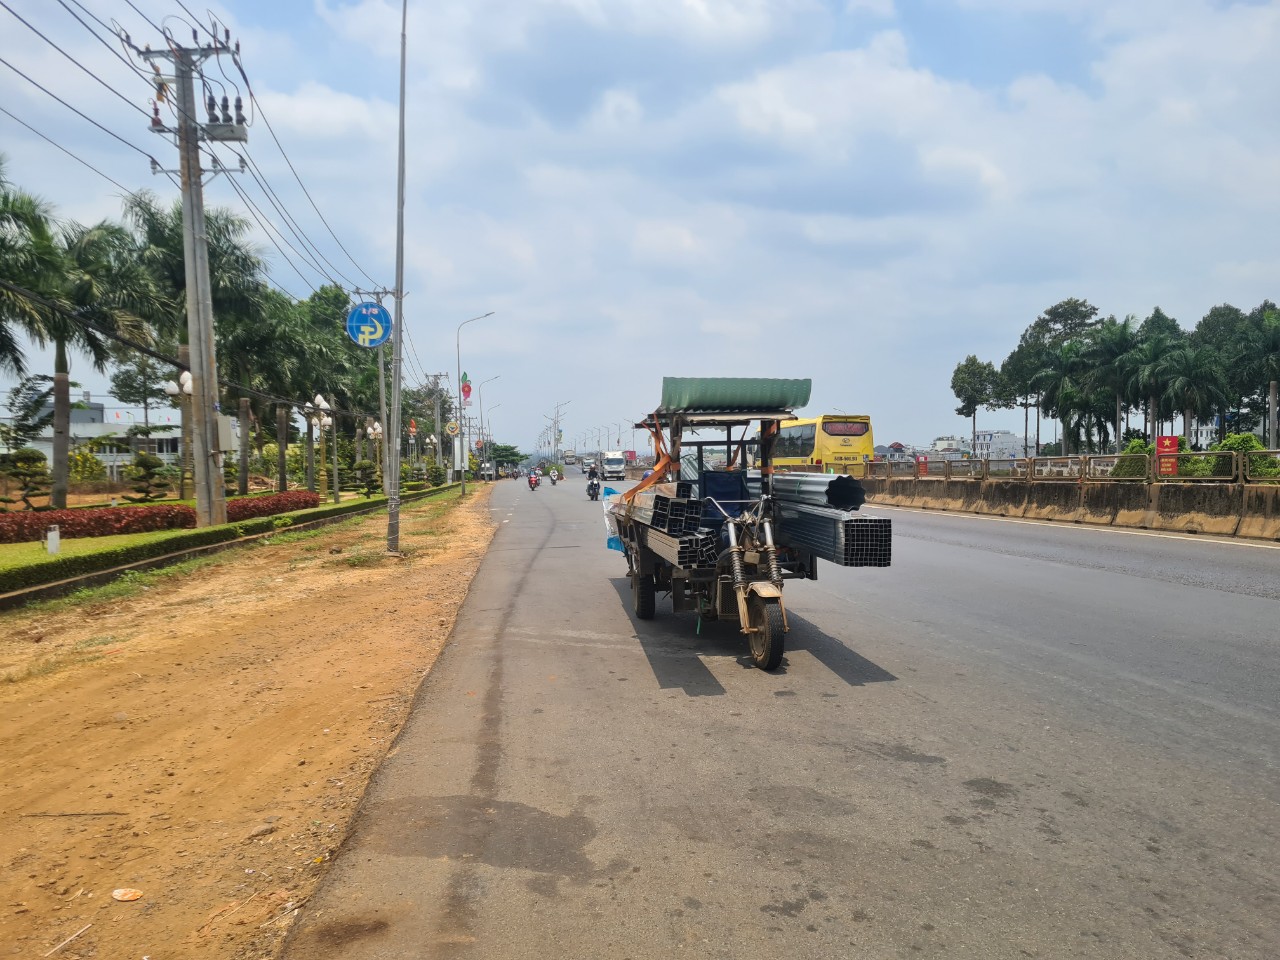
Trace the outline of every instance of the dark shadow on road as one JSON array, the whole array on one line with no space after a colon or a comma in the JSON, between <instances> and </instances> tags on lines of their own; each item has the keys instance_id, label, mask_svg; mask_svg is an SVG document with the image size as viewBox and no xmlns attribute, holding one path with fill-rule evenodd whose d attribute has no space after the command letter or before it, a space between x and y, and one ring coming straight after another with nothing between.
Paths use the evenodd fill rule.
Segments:
<instances>
[{"instance_id":1,"label":"dark shadow on road","mask_svg":"<svg viewBox=\"0 0 1280 960\"><path fill-rule=\"evenodd\" d=\"M641 621L634 617L630 580L624 576L610 580L630 618L642 648L661 689L681 688L688 696L719 696L727 692L703 661L707 658L732 659L744 669L754 669L747 650L747 639L738 629L736 622L703 621L699 633L697 617L691 613L672 613L669 597L659 593L656 617L651 621ZM850 650L840 641L826 633L809 621L788 611L787 651L807 651L850 686L898 680L895 675ZM788 661L785 656L776 674L787 673Z\"/></svg>"},{"instance_id":2,"label":"dark shadow on road","mask_svg":"<svg viewBox=\"0 0 1280 960\"><path fill-rule=\"evenodd\" d=\"M857 654L840 641L788 608L787 617L790 630L787 635L786 648L788 652L807 651L850 686L860 686L872 683L896 681L897 677L877 664ZM779 673L786 670L787 662L785 658Z\"/></svg>"}]
</instances>

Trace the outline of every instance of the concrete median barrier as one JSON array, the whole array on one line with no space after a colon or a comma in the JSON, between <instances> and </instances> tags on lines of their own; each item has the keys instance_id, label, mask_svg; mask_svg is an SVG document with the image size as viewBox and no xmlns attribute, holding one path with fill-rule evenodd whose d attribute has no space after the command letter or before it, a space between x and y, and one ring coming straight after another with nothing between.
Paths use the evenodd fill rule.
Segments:
<instances>
[{"instance_id":1,"label":"concrete median barrier","mask_svg":"<svg viewBox=\"0 0 1280 960\"><path fill-rule=\"evenodd\" d=\"M1280 484L1245 484L1243 490L1243 504L1241 520L1236 532L1238 536L1274 540L1280 540Z\"/></svg>"},{"instance_id":2,"label":"concrete median barrier","mask_svg":"<svg viewBox=\"0 0 1280 960\"><path fill-rule=\"evenodd\" d=\"M1079 519L1081 514L1081 484L1075 481L1039 481L1027 483L1029 488L1024 516L1028 518L1069 522L1073 522Z\"/></svg>"},{"instance_id":3,"label":"concrete median barrier","mask_svg":"<svg viewBox=\"0 0 1280 960\"><path fill-rule=\"evenodd\" d=\"M1242 489L1240 485L1227 483L1168 483L1153 485L1153 500L1148 525L1153 529L1181 532L1223 535L1234 535L1241 521Z\"/></svg>"},{"instance_id":4,"label":"concrete median barrier","mask_svg":"<svg viewBox=\"0 0 1280 960\"><path fill-rule=\"evenodd\" d=\"M1106 521L1115 526L1142 528L1147 525L1151 506L1151 486L1143 482L1111 482L1103 484L1085 484L1084 500L1084 512L1089 512L1091 508L1091 497L1097 496L1097 491L1102 491L1103 503L1110 503L1111 521ZM1082 515L1084 522L1103 522ZM1101 515L1105 515L1105 509Z\"/></svg>"},{"instance_id":5,"label":"concrete median barrier","mask_svg":"<svg viewBox=\"0 0 1280 960\"><path fill-rule=\"evenodd\" d=\"M983 500L975 512L997 516L1014 517L1024 517L1027 505L1030 484L1024 481L999 479L984 481L982 485Z\"/></svg>"}]
</instances>

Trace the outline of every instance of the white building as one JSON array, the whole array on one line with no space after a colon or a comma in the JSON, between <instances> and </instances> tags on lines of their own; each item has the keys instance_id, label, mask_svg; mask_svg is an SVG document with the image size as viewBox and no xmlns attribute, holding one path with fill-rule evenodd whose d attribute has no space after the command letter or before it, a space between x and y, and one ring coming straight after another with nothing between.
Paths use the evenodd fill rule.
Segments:
<instances>
[{"instance_id":1,"label":"white building","mask_svg":"<svg viewBox=\"0 0 1280 960\"><path fill-rule=\"evenodd\" d=\"M980 431L976 434L976 444L974 448L974 456L980 459L1018 459L1034 454L1033 444L1028 447L1025 438L1006 430Z\"/></svg>"},{"instance_id":2,"label":"white building","mask_svg":"<svg viewBox=\"0 0 1280 960\"><path fill-rule=\"evenodd\" d=\"M935 438L928 450L928 456L932 459L955 460L967 458L971 452L970 437L946 436Z\"/></svg>"},{"instance_id":3,"label":"white building","mask_svg":"<svg viewBox=\"0 0 1280 960\"><path fill-rule=\"evenodd\" d=\"M151 417L151 432L147 438L126 436L130 426L141 425L143 420L118 412L108 419L103 404L92 402L87 391L70 411L70 450L93 441L115 440L119 443L97 443L94 454L105 466L108 479L122 480L125 468L131 465L136 452L145 448L169 465L176 465L179 460L181 444L180 412L169 408L160 408ZM229 446L225 455L235 457L238 450L238 420L221 415L224 424L219 434ZM52 461L53 433L50 425L28 445L45 455L47 463Z\"/></svg>"}]
</instances>

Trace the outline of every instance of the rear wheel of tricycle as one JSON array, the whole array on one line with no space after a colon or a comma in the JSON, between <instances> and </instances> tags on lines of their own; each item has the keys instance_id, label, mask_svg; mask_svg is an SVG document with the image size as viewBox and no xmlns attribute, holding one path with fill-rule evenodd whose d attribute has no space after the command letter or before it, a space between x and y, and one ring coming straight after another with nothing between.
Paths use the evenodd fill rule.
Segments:
<instances>
[{"instance_id":1,"label":"rear wheel of tricycle","mask_svg":"<svg viewBox=\"0 0 1280 960\"><path fill-rule=\"evenodd\" d=\"M752 596L748 602L748 612L752 631L749 635L752 661L755 666L766 671L774 670L780 665L784 650L785 626L781 607L777 599Z\"/></svg>"},{"instance_id":2,"label":"rear wheel of tricycle","mask_svg":"<svg viewBox=\"0 0 1280 960\"><path fill-rule=\"evenodd\" d=\"M635 572L632 577L634 611L637 618L643 620L650 620L654 618L656 609L656 592L653 574Z\"/></svg>"}]
</instances>

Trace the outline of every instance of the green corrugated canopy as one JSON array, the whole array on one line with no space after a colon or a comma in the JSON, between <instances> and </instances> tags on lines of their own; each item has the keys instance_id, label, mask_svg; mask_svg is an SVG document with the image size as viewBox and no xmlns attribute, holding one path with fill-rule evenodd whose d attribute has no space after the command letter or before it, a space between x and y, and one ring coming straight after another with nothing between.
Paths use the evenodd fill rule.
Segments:
<instances>
[{"instance_id":1,"label":"green corrugated canopy","mask_svg":"<svg viewBox=\"0 0 1280 960\"><path fill-rule=\"evenodd\" d=\"M811 392L811 379L741 378L688 378L664 377L660 413L692 412L721 413L768 411L790 411L808 404Z\"/></svg>"}]
</instances>

